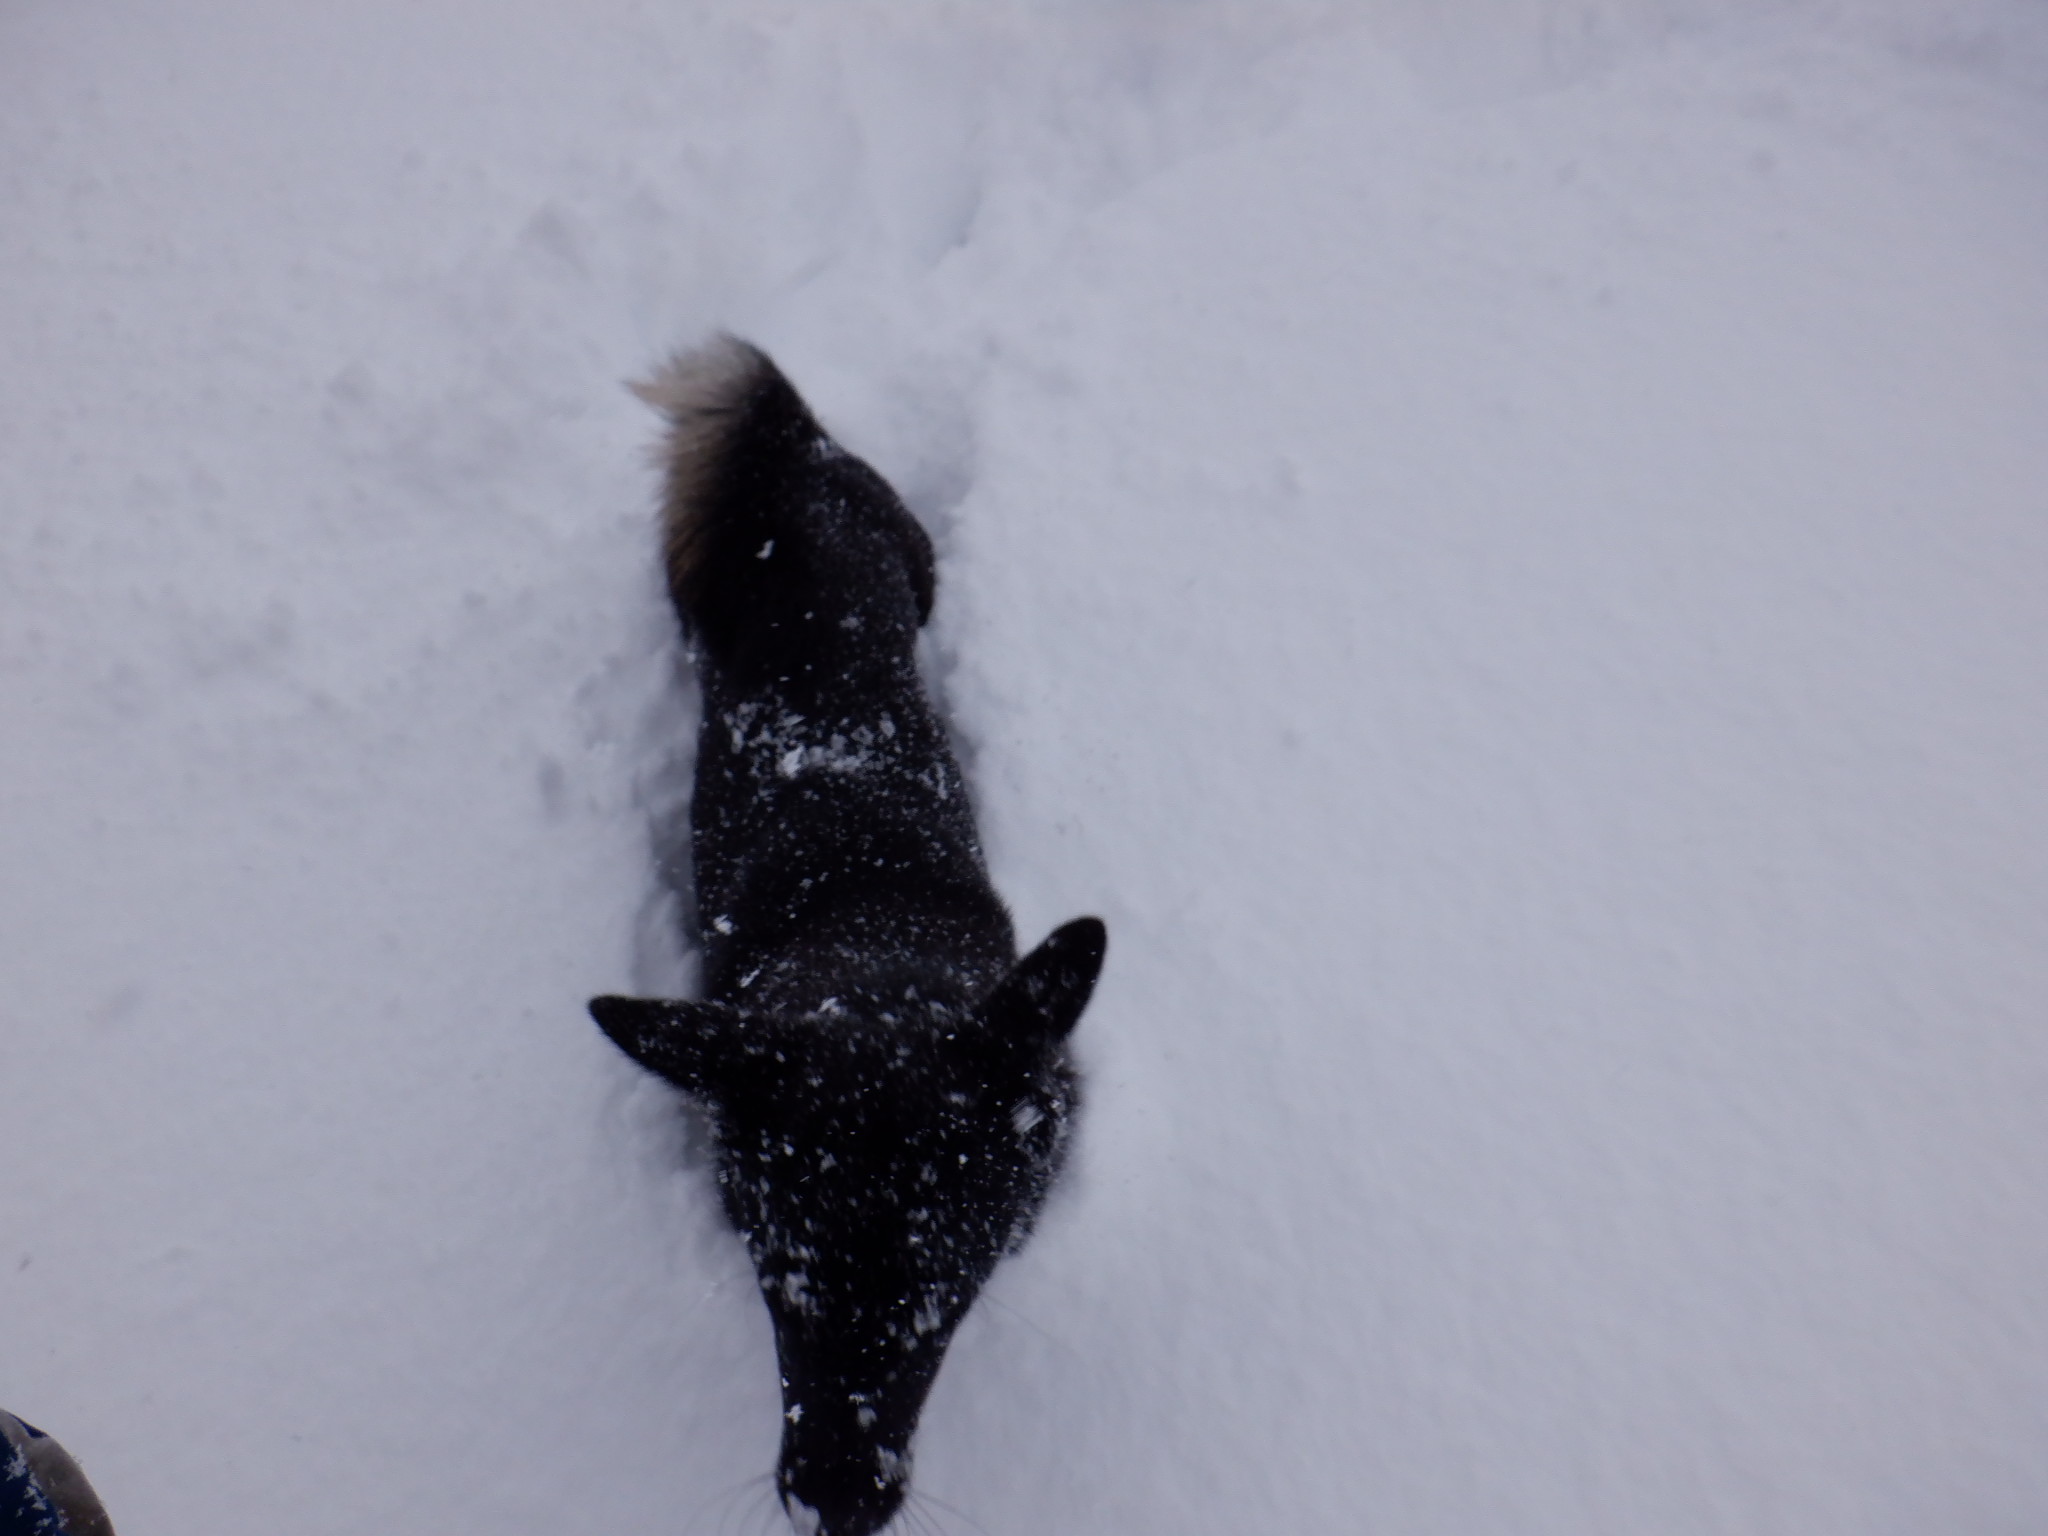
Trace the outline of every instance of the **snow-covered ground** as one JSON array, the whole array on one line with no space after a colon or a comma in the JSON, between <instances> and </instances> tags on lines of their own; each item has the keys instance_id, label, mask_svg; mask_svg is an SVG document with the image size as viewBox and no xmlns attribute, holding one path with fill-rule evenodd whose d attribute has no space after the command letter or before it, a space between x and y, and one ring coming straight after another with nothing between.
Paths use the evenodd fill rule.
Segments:
<instances>
[{"instance_id":1,"label":"snow-covered ground","mask_svg":"<svg viewBox=\"0 0 2048 1536\"><path fill-rule=\"evenodd\" d=\"M1390 0L1353 4L561 0L0 0L0 1401L68 1442L127 1534L760 1533L778 1422L767 1318L667 1102L586 1021L586 995L682 978L650 846L684 775L690 701L653 567L648 417L618 382L715 325L758 339L926 517L943 560L931 662L975 778L994 869L1027 941L1079 911L1109 920L1110 968L1080 1034L1092 1090L1075 1176L959 1335L920 1437L921 1520L990 1536L1372 1532L1395 1536L2015 1536L2048 1528L2048 265L2048 14L2037 0Z\"/></svg>"}]
</instances>

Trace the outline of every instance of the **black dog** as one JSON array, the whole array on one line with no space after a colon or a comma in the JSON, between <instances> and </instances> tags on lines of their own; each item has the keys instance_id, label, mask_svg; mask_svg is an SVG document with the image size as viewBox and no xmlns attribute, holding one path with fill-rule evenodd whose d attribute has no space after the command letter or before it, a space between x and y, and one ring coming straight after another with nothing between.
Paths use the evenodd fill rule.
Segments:
<instances>
[{"instance_id":1,"label":"black dog","mask_svg":"<svg viewBox=\"0 0 2048 1536\"><path fill-rule=\"evenodd\" d=\"M785 1413L776 1485L794 1524L819 1536L868 1536L891 1520L907 1492L912 1434L951 1335L1000 1257L1021 1245L1060 1165L1078 1086L1064 1043L1094 988L1106 932L1093 917L1069 922L1019 962L1010 918L989 883L960 772L916 671L915 639L933 604L934 556L925 532L879 475L833 443L774 364L756 348L726 337L673 362L638 392L668 417L664 517L668 585L694 648L704 699L691 817L706 999L700 1003L596 998L590 1010L613 1042L702 1103L714 1123L722 1201L746 1242L774 1323Z\"/></svg>"}]
</instances>

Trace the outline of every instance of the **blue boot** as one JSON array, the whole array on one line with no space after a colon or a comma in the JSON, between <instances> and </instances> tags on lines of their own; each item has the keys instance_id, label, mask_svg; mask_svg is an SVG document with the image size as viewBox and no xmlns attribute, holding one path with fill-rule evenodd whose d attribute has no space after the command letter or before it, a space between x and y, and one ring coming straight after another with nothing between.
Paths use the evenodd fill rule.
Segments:
<instances>
[{"instance_id":1,"label":"blue boot","mask_svg":"<svg viewBox=\"0 0 2048 1536\"><path fill-rule=\"evenodd\" d=\"M55 1440L11 1414L0 1411L0 1536L115 1536L109 1519L81 1469Z\"/></svg>"}]
</instances>

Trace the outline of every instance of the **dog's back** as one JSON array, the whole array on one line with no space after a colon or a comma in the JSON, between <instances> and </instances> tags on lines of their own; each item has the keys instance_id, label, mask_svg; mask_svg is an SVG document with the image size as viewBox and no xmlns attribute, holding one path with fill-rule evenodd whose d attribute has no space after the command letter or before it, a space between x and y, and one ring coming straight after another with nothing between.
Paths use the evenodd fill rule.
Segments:
<instances>
[{"instance_id":1,"label":"dog's back","mask_svg":"<svg viewBox=\"0 0 2048 1536\"><path fill-rule=\"evenodd\" d=\"M696 650L705 701L691 825L708 997L742 1006L806 1012L828 1005L966 1003L986 994L1016 957L1011 924L987 877L959 770L918 677L914 646L933 599L933 555L926 533L879 475L832 441L773 363L754 347L726 338L677 360L638 390L668 416L663 540L670 591Z\"/></svg>"}]
</instances>

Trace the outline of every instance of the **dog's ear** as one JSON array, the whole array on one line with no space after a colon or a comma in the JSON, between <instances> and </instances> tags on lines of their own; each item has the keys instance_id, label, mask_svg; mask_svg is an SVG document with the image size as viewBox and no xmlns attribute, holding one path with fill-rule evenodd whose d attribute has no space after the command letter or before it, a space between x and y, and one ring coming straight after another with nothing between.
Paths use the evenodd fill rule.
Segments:
<instances>
[{"instance_id":1,"label":"dog's ear","mask_svg":"<svg viewBox=\"0 0 2048 1536\"><path fill-rule=\"evenodd\" d=\"M1106 950L1106 930L1101 920L1086 916L1063 925L1015 965L980 1008L980 1016L997 1034L1016 1040L1054 1044L1065 1038L1078 1020L1094 989Z\"/></svg>"},{"instance_id":2,"label":"dog's ear","mask_svg":"<svg viewBox=\"0 0 2048 1536\"><path fill-rule=\"evenodd\" d=\"M635 1061L691 1094L715 1097L731 1060L743 1015L726 1004L603 996L590 1000L589 1011L606 1035Z\"/></svg>"}]
</instances>

